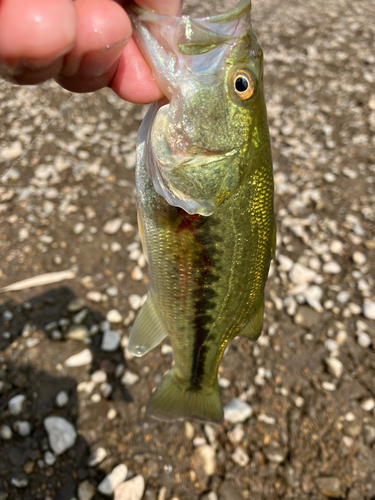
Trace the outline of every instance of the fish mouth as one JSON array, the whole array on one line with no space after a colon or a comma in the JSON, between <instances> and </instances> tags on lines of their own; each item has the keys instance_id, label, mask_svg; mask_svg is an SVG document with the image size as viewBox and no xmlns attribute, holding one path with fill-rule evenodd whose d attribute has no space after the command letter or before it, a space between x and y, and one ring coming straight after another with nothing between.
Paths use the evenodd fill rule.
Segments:
<instances>
[{"instance_id":1,"label":"fish mouth","mask_svg":"<svg viewBox=\"0 0 375 500\"><path fill-rule=\"evenodd\" d=\"M208 59L203 58L203 72L207 70L208 61L216 58L221 49L229 45L251 30L250 16L251 8L251 0L242 0L228 12L197 18L186 16L169 16L145 10L132 4L128 10L133 26L133 35L142 54L151 68L153 77L161 90L169 99L179 87L182 75L186 74L187 68L193 73L202 71L202 58L191 58L210 52Z\"/></svg>"},{"instance_id":2,"label":"fish mouth","mask_svg":"<svg viewBox=\"0 0 375 500\"><path fill-rule=\"evenodd\" d=\"M168 138L168 117L169 105L167 104L157 110L149 136L150 146L146 166L148 174L152 181L156 192L165 198L169 204L183 209L191 215L196 214L207 216L212 215L227 196L237 189L240 183L240 170L239 149L235 148L228 151L212 151L206 148L197 147L194 151L183 153L176 147L172 148Z\"/></svg>"}]
</instances>

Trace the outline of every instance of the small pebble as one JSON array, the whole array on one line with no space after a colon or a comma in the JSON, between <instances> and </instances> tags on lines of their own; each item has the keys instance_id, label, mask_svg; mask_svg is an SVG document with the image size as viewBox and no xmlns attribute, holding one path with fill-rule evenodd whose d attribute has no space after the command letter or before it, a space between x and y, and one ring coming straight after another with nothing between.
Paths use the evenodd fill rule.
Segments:
<instances>
[{"instance_id":1,"label":"small pebble","mask_svg":"<svg viewBox=\"0 0 375 500\"><path fill-rule=\"evenodd\" d=\"M184 429L185 437L190 440L192 440L194 437L194 433L195 433L193 425L188 421L185 421L184 424Z\"/></svg>"},{"instance_id":2,"label":"small pebble","mask_svg":"<svg viewBox=\"0 0 375 500\"><path fill-rule=\"evenodd\" d=\"M337 262L333 261L329 261L323 265L323 272L327 274L337 274L341 272L341 267Z\"/></svg>"},{"instance_id":3,"label":"small pebble","mask_svg":"<svg viewBox=\"0 0 375 500\"><path fill-rule=\"evenodd\" d=\"M15 421L13 424L13 429L22 437L26 437L30 435L31 433L31 426L29 422L27 421Z\"/></svg>"},{"instance_id":4,"label":"small pebble","mask_svg":"<svg viewBox=\"0 0 375 500\"><path fill-rule=\"evenodd\" d=\"M142 305L143 304L143 300L141 296L134 294L130 294L132 295L129 295L128 299L130 307L134 310L138 310Z\"/></svg>"},{"instance_id":5,"label":"small pebble","mask_svg":"<svg viewBox=\"0 0 375 500\"><path fill-rule=\"evenodd\" d=\"M101 351L112 352L116 350L117 350L120 345L121 339L120 335L117 331L111 330L108 330L104 331L101 346Z\"/></svg>"},{"instance_id":6,"label":"small pebble","mask_svg":"<svg viewBox=\"0 0 375 500\"><path fill-rule=\"evenodd\" d=\"M48 435L49 443L52 450L56 455L60 455L70 448L74 446L76 440L77 434L73 425L64 418L55 416L50 416L52 417L47 417L44 421L44 426Z\"/></svg>"},{"instance_id":7,"label":"small pebble","mask_svg":"<svg viewBox=\"0 0 375 500\"><path fill-rule=\"evenodd\" d=\"M334 377L339 378L340 378L343 372L343 365L341 361L336 358L330 357L325 360L329 373L331 373Z\"/></svg>"},{"instance_id":8,"label":"small pebble","mask_svg":"<svg viewBox=\"0 0 375 500\"><path fill-rule=\"evenodd\" d=\"M117 415L117 411L113 408L110 408L107 413L107 416L108 420L113 420L115 419Z\"/></svg>"},{"instance_id":9,"label":"small pebble","mask_svg":"<svg viewBox=\"0 0 375 500\"><path fill-rule=\"evenodd\" d=\"M55 400L56 404L58 407L62 407L67 406L67 405L69 401L69 397L66 391L60 391L57 395Z\"/></svg>"},{"instance_id":10,"label":"small pebble","mask_svg":"<svg viewBox=\"0 0 375 500\"><path fill-rule=\"evenodd\" d=\"M98 485L98 491L104 495L108 496L112 495L116 487L123 482L126 478L128 470L125 464L120 464L113 469Z\"/></svg>"},{"instance_id":11,"label":"small pebble","mask_svg":"<svg viewBox=\"0 0 375 500\"><path fill-rule=\"evenodd\" d=\"M363 306L363 312L364 316L368 319L375 320L375 302L369 300L365 300Z\"/></svg>"},{"instance_id":12,"label":"small pebble","mask_svg":"<svg viewBox=\"0 0 375 500\"><path fill-rule=\"evenodd\" d=\"M119 218L115 218L105 223L103 230L105 234L112 235L118 232L122 224L122 220Z\"/></svg>"},{"instance_id":13,"label":"small pebble","mask_svg":"<svg viewBox=\"0 0 375 500\"><path fill-rule=\"evenodd\" d=\"M89 331L87 327L83 325L75 325L70 328L69 329L65 336L69 339L73 340L82 341L89 337Z\"/></svg>"},{"instance_id":14,"label":"small pebble","mask_svg":"<svg viewBox=\"0 0 375 500\"><path fill-rule=\"evenodd\" d=\"M78 495L78 500L92 500L94 497L96 492L95 487L90 481L86 480L85 480L78 485L77 493Z\"/></svg>"},{"instance_id":15,"label":"small pebble","mask_svg":"<svg viewBox=\"0 0 375 500\"><path fill-rule=\"evenodd\" d=\"M365 332L359 332L357 338L357 342L359 346L363 348L367 348L371 346L371 337Z\"/></svg>"},{"instance_id":16,"label":"small pebble","mask_svg":"<svg viewBox=\"0 0 375 500\"><path fill-rule=\"evenodd\" d=\"M229 431L227 435L229 440L232 444L238 444L243 440L245 436L245 432L242 425L238 424L234 427L234 429L230 431Z\"/></svg>"},{"instance_id":17,"label":"small pebble","mask_svg":"<svg viewBox=\"0 0 375 500\"><path fill-rule=\"evenodd\" d=\"M93 291L88 292L86 296L86 298L92 302L97 303L98 303L102 302L103 298L102 294L100 292L92 290Z\"/></svg>"},{"instance_id":18,"label":"small pebble","mask_svg":"<svg viewBox=\"0 0 375 500\"><path fill-rule=\"evenodd\" d=\"M140 379L140 377L136 374L128 370L124 373L124 374L121 379L122 384L123 384L128 386L133 385L139 381Z\"/></svg>"},{"instance_id":19,"label":"small pebble","mask_svg":"<svg viewBox=\"0 0 375 500\"><path fill-rule=\"evenodd\" d=\"M253 411L252 407L245 402L240 400L241 399L233 398L224 408L224 420L225 420L231 423L240 423L246 420L252 415Z\"/></svg>"},{"instance_id":20,"label":"small pebble","mask_svg":"<svg viewBox=\"0 0 375 500\"><path fill-rule=\"evenodd\" d=\"M2 438L4 440L9 440L12 438L13 434L11 427L9 427L9 426L5 424L0 426L0 438Z\"/></svg>"},{"instance_id":21,"label":"small pebble","mask_svg":"<svg viewBox=\"0 0 375 500\"><path fill-rule=\"evenodd\" d=\"M325 380L322 384L322 388L327 391L331 391L331 392L336 390L336 385L333 383L326 381Z\"/></svg>"},{"instance_id":22,"label":"small pebble","mask_svg":"<svg viewBox=\"0 0 375 500\"><path fill-rule=\"evenodd\" d=\"M56 457L55 456L51 451L47 450L44 455L44 460L45 464L49 466L53 466L56 461Z\"/></svg>"},{"instance_id":23,"label":"small pebble","mask_svg":"<svg viewBox=\"0 0 375 500\"><path fill-rule=\"evenodd\" d=\"M15 396L9 400L8 405L9 412L13 415L18 415L22 412L22 408L23 404L26 399L25 395L20 394Z\"/></svg>"},{"instance_id":24,"label":"small pebble","mask_svg":"<svg viewBox=\"0 0 375 500\"><path fill-rule=\"evenodd\" d=\"M88 348L68 358L65 362L65 366L70 367L79 367L91 364L92 360L92 355L91 351Z\"/></svg>"},{"instance_id":25,"label":"small pebble","mask_svg":"<svg viewBox=\"0 0 375 500\"><path fill-rule=\"evenodd\" d=\"M111 323L118 323L122 322L123 318L119 311L115 309L113 309L109 311L106 316L107 321Z\"/></svg>"},{"instance_id":26,"label":"small pebble","mask_svg":"<svg viewBox=\"0 0 375 500\"><path fill-rule=\"evenodd\" d=\"M237 447L231 456L232 460L241 467L245 467L249 462L249 457L246 453L241 447Z\"/></svg>"},{"instance_id":27,"label":"small pebble","mask_svg":"<svg viewBox=\"0 0 375 500\"><path fill-rule=\"evenodd\" d=\"M97 384L101 384L107 381L107 373L102 370L97 370L91 374L91 380Z\"/></svg>"},{"instance_id":28,"label":"small pebble","mask_svg":"<svg viewBox=\"0 0 375 500\"><path fill-rule=\"evenodd\" d=\"M90 467L94 467L101 463L105 458L106 458L107 454L106 450L102 447L98 447L97 449L92 452L88 459L87 464Z\"/></svg>"},{"instance_id":29,"label":"small pebble","mask_svg":"<svg viewBox=\"0 0 375 500\"><path fill-rule=\"evenodd\" d=\"M143 496L145 487L145 482L143 476L137 475L131 479L121 484L115 488L114 496L114 500L141 500Z\"/></svg>"},{"instance_id":30,"label":"small pebble","mask_svg":"<svg viewBox=\"0 0 375 500\"><path fill-rule=\"evenodd\" d=\"M357 251L355 251L352 256L354 263L358 265L358 266L362 266L366 263L367 259L365 255L361 252Z\"/></svg>"},{"instance_id":31,"label":"small pebble","mask_svg":"<svg viewBox=\"0 0 375 500\"><path fill-rule=\"evenodd\" d=\"M375 400L371 398L367 398L369 399L364 400L361 404L362 409L369 412L373 410L375 407Z\"/></svg>"}]
</instances>

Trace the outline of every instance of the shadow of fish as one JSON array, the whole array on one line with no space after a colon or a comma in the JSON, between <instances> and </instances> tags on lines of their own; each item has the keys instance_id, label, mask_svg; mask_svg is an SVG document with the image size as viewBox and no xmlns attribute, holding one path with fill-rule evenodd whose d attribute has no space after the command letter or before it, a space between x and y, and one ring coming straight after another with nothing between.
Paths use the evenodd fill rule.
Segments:
<instances>
[{"instance_id":1,"label":"shadow of fish","mask_svg":"<svg viewBox=\"0 0 375 500\"><path fill-rule=\"evenodd\" d=\"M200 19L164 16L135 8L130 12L137 42L166 98L152 105L141 126L138 138L136 177L138 200L139 225L150 274L150 289L148 297L135 322L129 341L128 350L136 356L142 356L157 345L168 334L173 348L175 364L152 395L148 404L148 414L166 420L188 417L220 422L223 416L217 379L218 366L228 342L238 335L254 341L260 335L263 321L264 289L275 244L275 227L273 209L273 185L271 151L263 91L262 52L250 26L250 1L244 0L228 13Z\"/></svg>"}]
</instances>

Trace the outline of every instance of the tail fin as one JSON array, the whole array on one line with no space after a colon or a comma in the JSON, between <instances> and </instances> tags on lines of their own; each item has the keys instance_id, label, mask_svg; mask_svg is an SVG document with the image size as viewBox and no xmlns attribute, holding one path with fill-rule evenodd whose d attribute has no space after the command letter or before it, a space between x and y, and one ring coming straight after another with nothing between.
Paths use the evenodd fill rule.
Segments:
<instances>
[{"instance_id":1,"label":"tail fin","mask_svg":"<svg viewBox=\"0 0 375 500\"><path fill-rule=\"evenodd\" d=\"M221 423L223 419L223 411L220 400L220 396L218 384L213 387L204 387L197 389L191 388L188 382L178 380L174 374L173 368L164 378L150 398L147 407L147 413L152 416L159 419L169 421L184 418L195 418L201 420Z\"/></svg>"}]
</instances>

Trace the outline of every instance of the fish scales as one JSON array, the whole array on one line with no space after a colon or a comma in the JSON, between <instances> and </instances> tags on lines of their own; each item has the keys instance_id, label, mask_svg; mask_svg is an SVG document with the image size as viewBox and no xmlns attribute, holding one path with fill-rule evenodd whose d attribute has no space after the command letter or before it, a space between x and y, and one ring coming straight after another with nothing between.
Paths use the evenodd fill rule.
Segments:
<instances>
[{"instance_id":1,"label":"fish scales","mask_svg":"<svg viewBox=\"0 0 375 500\"><path fill-rule=\"evenodd\" d=\"M218 366L229 341L239 334L255 341L261 332L264 306L264 289L275 244L275 227L273 209L273 184L271 151L262 85L262 53L249 24L250 2L245 0L232 12L203 20L159 16L139 9L131 13L138 42L167 98L153 105L143 121L138 138L136 177L140 232L149 267L150 289L147 300L137 318L130 337L128 348L135 355L143 355L157 345L166 335L170 337L175 363L151 397L148 406L149 414L165 420L188 417L220 422L222 415L217 378ZM189 22L190 27L188 43L183 28Z\"/></svg>"}]
</instances>

